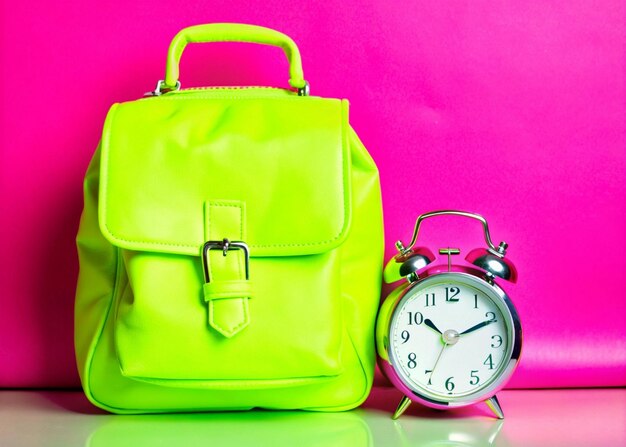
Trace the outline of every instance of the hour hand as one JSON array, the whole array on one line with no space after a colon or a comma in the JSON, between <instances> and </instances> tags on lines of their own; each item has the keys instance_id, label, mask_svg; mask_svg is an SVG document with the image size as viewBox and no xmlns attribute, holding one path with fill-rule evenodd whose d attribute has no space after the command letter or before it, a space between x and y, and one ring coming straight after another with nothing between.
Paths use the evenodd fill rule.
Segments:
<instances>
[{"instance_id":1,"label":"hour hand","mask_svg":"<svg viewBox=\"0 0 626 447\"><path fill-rule=\"evenodd\" d=\"M474 331L490 324L496 322L496 320L495 319L491 319L482 322L460 333L459 335L463 335Z\"/></svg>"},{"instance_id":2,"label":"hour hand","mask_svg":"<svg viewBox=\"0 0 626 447\"><path fill-rule=\"evenodd\" d=\"M442 333L430 319L425 319L424 322L424 324L435 331L440 334L442 334Z\"/></svg>"}]
</instances>

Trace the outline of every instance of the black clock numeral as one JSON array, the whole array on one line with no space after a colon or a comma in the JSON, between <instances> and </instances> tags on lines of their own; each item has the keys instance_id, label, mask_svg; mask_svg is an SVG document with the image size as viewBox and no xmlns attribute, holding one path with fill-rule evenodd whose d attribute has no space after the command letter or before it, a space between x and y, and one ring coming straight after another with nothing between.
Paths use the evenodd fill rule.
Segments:
<instances>
[{"instance_id":1,"label":"black clock numeral","mask_svg":"<svg viewBox=\"0 0 626 447\"><path fill-rule=\"evenodd\" d=\"M426 293L425 296L426 304L425 306L427 307L434 306L436 305L435 294L436 293ZM432 298L432 303L431 301Z\"/></svg>"},{"instance_id":2,"label":"black clock numeral","mask_svg":"<svg viewBox=\"0 0 626 447\"><path fill-rule=\"evenodd\" d=\"M477 309L478 309L478 296L476 293L474 296L474 308Z\"/></svg>"},{"instance_id":3,"label":"black clock numeral","mask_svg":"<svg viewBox=\"0 0 626 447\"><path fill-rule=\"evenodd\" d=\"M471 370L470 378L471 377L469 384L470 382L470 385L478 385L479 381L480 383L480 378L477 376L478 370Z\"/></svg>"},{"instance_id":4,"label":"black clock numeral","mask_svg":"<svg viewBox=\"0 0 626 447\"><path fill-rule=\"evenodd\" d=\"M491 323L492 322L497 322L496 315L494 312L486 312L485 317L489 319L488 321Z\"/></svg>"},{"instance_id":5,"label":"black clock numeral","mask_svg":"<svg viewBox=\"0 0 626 447\"><path fill-rule=\"evenodd\" d=\"M458 302L460 298L454 298L460 293L460 289L457 287L449 287L451 288L445 287L446 293L446 302Z\"/></svg>"},{"instance_id":6,"label":"black clock numeral","mask_svg":"<svg viewBox=\"0 0 626 447\"><path fill-rule=\"evenodd\" d=\"M485 361L482 364L488 366L490 370L494 369L494 365L493 361L492 354L489 354Z\"/></svg>"},{"instance_id":7,"label":"black clock numeral","mask_svg":"<svg viewBox=\"0 0 626 447\"><path fill-rule=\"evenodd\" d=\"M416 359L416 354L412 352L408 354L408 361L407 365L409 369L413 369L417 366Z\"/></svg>"},{"instance_id":8,"label":"black clock numeral","mask_svg":"<svg viewBox=\"0 0 626 447\"><path fill-rule=\"evenodd\" d=\"M432 370L425 370L425 374L428 374L432 373ZM428 380L428 385L432 385L431 378L430 376Z\"/></svg>"},{"instance_id":9,"label":"black clock numeral","mask_svg":"<svg viewBox=\"0 0 626 447\"><path fill-rule=\"evenodd\" d=\"M491 347L493 348L497 348L501 346L503 341L501 336L499 335L492 335L491 338L493 340L497 340L498 345L494 345L494 343L491 343Z\"/></svg>"},{"instance_id":10,"label":"black clock numeral","mask_svg":"<svg viewBox=\"0 0 626 447\"><path fill-rule=\"evenodd\" d=\"M421 325L424 321L424 317L422 313L420 312L410 312L409 310L408 314L409 318L409 325L413 325L413 324L417 325Z\"/></svg>"},{"instance_id":11,"label":"black clock numeral","mask_svg":"<svg viewBox=\"0 0 626 447\"><path fill-rule=\"evenodd\" d=\"M407 342L409 340L410 336L410 335L409 331L405 330L403 331L402 331L401 335L403 342L403 344Z\"/></svg>"},{"instance_id":12,"label":"black clock numeral","mask_svg":"<svg viewBox=\"0 0 626 447\"><path fill-rule=\"evenodd\" d=\"M450 377L446 380L445 385L446 389L449 393L447 394L451 394L455 387L455 385L452 381L452 379L455 377Z\"/></svg>"}]
</instances>

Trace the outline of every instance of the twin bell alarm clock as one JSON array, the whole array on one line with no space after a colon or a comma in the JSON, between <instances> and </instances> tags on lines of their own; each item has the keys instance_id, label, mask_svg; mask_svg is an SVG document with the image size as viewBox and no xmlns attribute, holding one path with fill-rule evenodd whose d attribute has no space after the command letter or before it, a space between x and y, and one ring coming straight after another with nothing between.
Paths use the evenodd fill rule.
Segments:
<instances>
[{"instance_id":1,"label":"twin bell alarm clock","mask_svg":"<svg viewBox=\"0 0 626 447\"><path fill-rule=\"evenodd\" d=\"M487 222L481 215L461 211L444 210L422 214L417 218L411 243L406 247L399 240L396 244L398 252L387 264L384 271L385 283L400 283L383 302L377 319L376 340L379 367L386 376L404 395L392 418L397 419L413 401L438 409L446 409L470 405L484 401L499 419L503 418L503 411L495 395L509 380L519 361L522 345L522 331L518 314L509 297L499 283L517 281L517 270L506 256L507 244L501 241L497 247L492 243ZM436 257L429 248L416 245L421 222L429 218L444 215L461 216L477 220L483 225L486 247L476 248L468 252L463 263L458 263L454 257L461 254L459 248L443 247L437 251L444 261L435 263Z\"/></svg>"}]
</instances>

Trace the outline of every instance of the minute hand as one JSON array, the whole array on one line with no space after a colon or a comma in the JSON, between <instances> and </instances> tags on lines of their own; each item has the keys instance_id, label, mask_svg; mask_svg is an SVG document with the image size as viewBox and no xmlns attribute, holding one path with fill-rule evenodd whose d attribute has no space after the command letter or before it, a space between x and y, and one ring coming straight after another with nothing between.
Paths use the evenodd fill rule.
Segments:
<instances>
[{"instance_id":1,"label":"minute hand","mask_svg":"<svg viewBox=\"0 0 626 447\"><path fill-rule=\"evenodd\" d=\"M463 335L474 331L488 325L497 321L498 320L492 319L490 319L482 322L460 333L459 335Z\"/></svg>"}]
</instances>

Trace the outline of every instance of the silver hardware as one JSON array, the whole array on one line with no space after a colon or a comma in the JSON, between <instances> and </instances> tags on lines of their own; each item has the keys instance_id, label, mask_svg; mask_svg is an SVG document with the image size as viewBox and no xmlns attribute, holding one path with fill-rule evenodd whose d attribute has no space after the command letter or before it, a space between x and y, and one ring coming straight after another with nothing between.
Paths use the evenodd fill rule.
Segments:
<instances>
[{"instance_id":1,"label":"silver hardware","mask_svg":"<svg viewBox=\"0 0 626 447\"><path fill-rule=\"evenodd\" d=\"M508 244L506 242L502 241L501 241L497 249L497 252L503 256L506 254L506 249L508 248Z\"/></svg>"},{"instance_id":2,"label":"silver hardware","mask_svg":"<svg viewBox=\"0 0 626 447\"><path fill-rule=\"evenodd\" d=\"M487 405L497 417L499 419L504 419L504 415L500 403L495 395L490 398L484 401ZM406 410L412 402L410 398L406 396L403 396L392 417L392 420L397 420ZM495 438L499 432L501 428L502 421L499 421L498 424L497 429L494 433L489 440L489 445L492 445Z\"/></svg>"},{"instance_id":3,"label":"silver hardware","mask_svg":"<svg viewBox=\"0 0 626 447\"><path fill-rule=\"evenodd\" d=\"M467 255L466 260L482 270L487 272L486 281L492 284L494 275L511 282L517 282L517 270L511 261L504 258L509 244L503 241L496 247L492 242L487 222L485 218L478 214L454 210L441 210L420 215L416 222L412 239L407 249L401 241L396 242L396 246L401 253L407 253L411 251L417 240L419 229L422 222L426 219L437 216L446 215L454 215L472 218L482 223L483 227L485 240L488 246L488 249L480 248L474 249ZM451 268L451 264L450 255L455 253L449 253L440 251L441 254L448 254L448 272Z\"/></svg>"},{"instance_id":4,"label":"silver hardware","mask_svg":"<svg viewBox=\"0 0 626 447\"><path fill-rule=\"evenodd\" d=\"M484 276L485 281L492 285L494 284L495 276L490 272L485 272L485 278Z\"/></svg>"},{"instance_id":5,"label":"silver hardware","mask_svg":"<svg viewBox=\"0 0 626 447\"><path fill-rule=\"evenodd\" d=\"M448 329L442 334L442 338L445 344L450 345L455 345L458 341L460 337L459 332L453 329Z\"/></svg>"},{"instance_id":6,"label":"silver hardware","mask_svg":"<svg viewBox=\"0 0 626 447\"><path fill-rule=\"evenodd\" d=\"M487 282L493 281L493 277L496 276L514 283L517 281L517 271L513 263L508 258L504 258L502 254L493 252L492 250L483 248L475 248L465 258L466 260L487 273ZM505 248L502 249L504 252Z\"/></svg>"},{"instance_id":7,"label":"silver hardware","mask_svg":"<svg viewBox=\"0 0 626 447\"><path fill-rule=\"evenodd\" d=\"M456 248L451 248L449 247L445 249L439 249L439 253L442 254L447 254L447 258L448 272L452 271L451 270L451 259L452 255L456 255L460 254L460 249Z\"/></svg>"},{"instance_id":8,"label":"silver hardware","mask_svg":"<svg viewBox=\"0 0 626 447\"><path fill-rule=\"evenodd\" d=\"M159 80L155 88L152 92L148 92L143 96L159 96L166 93L173 91L177 91L181 89L181 85L180 81L176 80L176 85L173 87L166 86L165 81L163 80Z\"/></svg>"},{"instance_id":9,"label":"silver hardware","mask_svg":"<svg viewBox=\"0 0 626 447\"><path fill-rule=\"evenodd\" d=\"M400 402L392 417L393 421L399 418L406 410L412 402L411 401L409 397L405 396L404 395Z\"/></svg>"},{"instance_id":10,"label":"silver hardware","mask_svg":"<svg viewBox=\"0 0 626 447\"><path fill-rule=\"evenodd\" d=\"M231 241L225 238L221 241L207 241L204 245L202 251L202 262L205 282L209 284L210 280L208 254L210 250L222 250L223 256L227 255L228 251L235 250L239 250L243 251L245 259L245 279L249 280L249 250L247 244L241 241Z\"/></svg>"},{"instance_id":11,"label":"silver hardware","mask_svg":"<svg viewBox=\"0 0 626 447\"><path fill-rule=\"evenodd\" d=\"M397 242L396 240L395 246L399 253L402 254L403 254L409 251L404 246L402 242L403 241L398 240Z\"/></svg>"},{"instance_id":12,"label":"silver hardware","mask_svg":"<svg viewBox=\"0 0 626 447\"><path fill-rule=\"evenodd\" d=\"M305 83L303 87L297 89L298 96L309 96L310 94L310 86L308 82L306 80Z\"/></svg>"},{"instance_id":13,"label":"silver hardware","mask_svg":"<svg viewBox=\"0 0 626 447\"><path fill-rule=\"evenodd\" d=\"M487 405L493 412L497 417L499 419L503 419L504 417L503 411L499 402L496 396L497 395L495 395L485 401Z\"/></svg>"},{"instance_id":14,"label":"silver hardware","mask_svg":"<svg viewBox=\"0 0 626 447\"><path fill-rule=\"evenodd\" d=\"M494 250L490 248L487 250L494 255L499 257L502 258L505 256L508 245L505 241L501 241L498 247Z\"/></svg>"},{"instance_id":15,"label":"silver hardware","mask_svg":"<svg viewBox=\"0 0 626 447\"><path fill-rule=\"evenodd\" d=\"M224 258L226 256L230 246L230 241L226 238L224 238L222 242L223 244L223 254Z\"/></svg>"},{"instance_id":16,"label":"silver hardware","mask_svg":"<svg viewBox=\"0 0 626 447\"><path fill-rule=\"evenodd\" d=\"M386 283L392 283L406 277L411 283L419 279L419 273L428 265L434 261L435 257L431 250L425 247L417 247L407 250L399 247L400 252L388 262L384 270L384 279Z\"/></svg>"},{"instance_id":17,"label":"silver hardware","mask_svg":"<svg viewBox=\"0 0 626 447\"><path fill-rule=\"evenodd\" d=\"M498 249L492 242L486 219L482 216L478 214L454 210L441 210L423 214L419 216L416 222L412 239L408 245L408 249L412 248L416 242L420 226L423 221L431 217L446 215L454 215L468 217L477 220L483 224L485 240L490 249L491 249L498 254Z\"/></svg>"}]
</instances>

